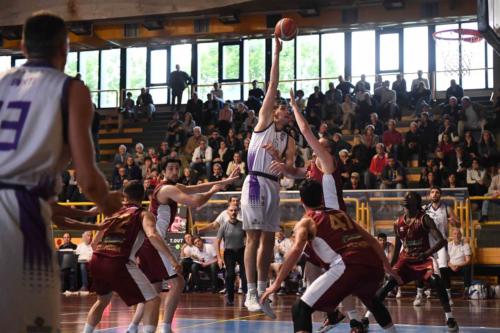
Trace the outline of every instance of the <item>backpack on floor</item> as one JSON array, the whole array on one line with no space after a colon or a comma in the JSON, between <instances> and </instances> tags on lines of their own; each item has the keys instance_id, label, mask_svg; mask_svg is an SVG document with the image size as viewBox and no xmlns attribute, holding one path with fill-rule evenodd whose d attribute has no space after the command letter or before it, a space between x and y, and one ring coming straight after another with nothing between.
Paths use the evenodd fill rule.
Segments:
<instances>
[{"instance_id":1,"label":"backpack on floor","mask_svg":"<svg viewBox=\"0 0 500 333\"><path fill-rule=\"evenodd\" d=\"M479 300L493 298L495 294L495 288L492 288L487 284L481 281L474 281L470 287L469 288L469 297L470 299Z\"/></svg>"}]
</instances>

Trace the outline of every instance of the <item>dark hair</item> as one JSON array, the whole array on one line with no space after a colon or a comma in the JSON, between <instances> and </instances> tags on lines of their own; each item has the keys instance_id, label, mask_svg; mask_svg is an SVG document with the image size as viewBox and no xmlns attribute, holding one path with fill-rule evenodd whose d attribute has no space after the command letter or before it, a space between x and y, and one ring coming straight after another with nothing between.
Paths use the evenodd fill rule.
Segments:
<instances>
[{"instance_id":1,"label":"dark hair","mask_svg":"<svg viewBox=\"0 0 500 333\"><path fill-rule=\"evenodd\" d=\"M387 235L384 233L379 233L377 236L377 238L381 238L385 240L387 240Z\"/></svg>"},{"instance_id":2,"label":"dark hair","mask_svg":"<svg viewBox=\"0 0 500 333\"><path fill-rule=\"evenodd\" d=\"M62 44L67 43L68 33L64 20L60 17L47 12L37 12L27 19L23 28L23 39L29 58L34 58L49 59L55 56Z\"/></svg>"},{"instance_id":3,"label":"dark hair","mask_svg":"<svg viewBox=\"0 0 500 333\"><path fill-rule=\"evenodd\" d=\"M169 163L174 163L179 165L180 168L181 164L181 161L179 159L169 158L165 161L165 169Z\"/></svg>"},{"instance_id":4,"label":"dark hair","mask_svg":"<svg viewBox=\"0 0 500 333\"><path fill-rule=\"evenodd\" d=\"M434 186L430 187L429 191L436 190L441 194L442 193L442 189L438 186Z\"/></svg>"},{"instance_id":5,"label":"dark hair","mask_svg":"<svg viewBox=\"0 0 500 333\"><path fill-rule=\"evenodd\" d=\"M136 180L130 180L124 187L123 191L129 200L141 202L143 200L145 192L144 188L142 183Z\"/></svg>"},{"instance_id":6,"label":"dark hair","mask_svg":"<svg viewBox=\"0 0 500 333\"><path fill-rule=\"evenodd\" d=\"M414 197L416 201L416 205L419 209L422 205L422 199L420 194L416 192L408 192L404 195L406 196L409 195Z\"/></svg>"},{"instance_id":7,"label":"dark hair","mask_svg":"<svg viewBox=\"0 0 500 333\"><path fill-rule=\"evenodd\" d=\"M323 194L322 185L318 182L314 180L310 179L306 179L301 183L299 187L300 195L302 201L306 206L311 207L318 207L322 204Z\"/></svg>"}]
</instances>

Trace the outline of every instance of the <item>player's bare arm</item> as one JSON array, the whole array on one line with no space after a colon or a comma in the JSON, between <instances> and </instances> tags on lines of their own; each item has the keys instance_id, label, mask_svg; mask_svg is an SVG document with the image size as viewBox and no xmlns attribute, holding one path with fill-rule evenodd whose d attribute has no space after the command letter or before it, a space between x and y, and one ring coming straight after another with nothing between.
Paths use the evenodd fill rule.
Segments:
<instances>
[{"instance_id":1,"label":"player's bare arm","mask_svg":"<svg viewBox=\"0 0 500 333\"><path fill-rule=\"evenodd\" d=\"M235 168L228 178L217 181L194 185L187 186L179 183L175 186L182 191L187 194L194 194L210 190L213 186L217 185L226 186L231 184L239 178L240 172L239 168Z\"/></svg>"},{"instance_id":2,"label":"player's bare arm","mask_svg":"<svg viewBox=\"0 0 500 333\"><path fill-rule=\"evenodd\" d=\"M256 131L261 131L265 129L273 120L274 115L273 111L276 100L277 89L279 81L279 55L282 49L282 42L275 36L275 47L271 69L270 74L270 79L268 88L266 92L264 100L261 108L259 112L258 122L254 129Z\"/></svg>"},{"instance_id":3,"label":"player's bare arm","mask_svg":"<svg viewBox=\"0 0 500 333\"><path fill-rule=\"evenodd\" d=\"M396 263L398 261L402 245L402 244L401 240L397 234L395 236L395 243L393 255L391 261L391 266L394 266Z\"/></svg>"},{"instance_id":4,"label":"player's bare arm","mask_svg":"<svg viewBox=\"0 0 500 333\"><path fill-rule=\"evenodd\" d=\"M77 173L77 180L82 189L84 194L91 200L95 202L105 215L110 215L121 208L121 194L109 191L104 177L95 164L94 149L91 137L90 129L93 108L91 104L90 91L81 82L74 80L70 82L69 91L69 125L68 136L72 159Z\"/></svg>"},{"instance_id":5,"label":"player's bare arm","mask_svg":"<svg viewBox=\"0 0 500 333\"><path fill-rule=\"evenodd\" d=\"M207 202L213 194L217 193L225 187L221 185L216 185L212 186L210 190L206 192L202 193L194 194L188 194L173 185L164 185L157 194L157 198L160 204L167 204L168 200L170 199L180 204L195 208L201 206Z\"/></svg>"},{"instance_id":6,"label":"player's bare arm","mask_svg":"<svg viewBox=\"0 0 500 333\"><path fill-rule=\"evenodd\" d=\"M155 217L150 212L144 211L142 214L142 224L145 235L158 252L159 252L166 256L171 263L178 274L182 274L182 268L175 257L172 253L167 245L158 232L156 228L156 224Z\"/></svg>"},{"instance_id":7,"label":"player's bare arm","mask_svg":"<svg viewBox=\"0 0 500 333\"><path fill-rule=\"evenodd\" d=\"M424 215L423 220L424 226L428 229L430 234L434 239L436 242L434 246L433 246L427 251L422 254L423 258L426 258L437 252L439 250L444 246L445 246L447 242L443 237L441 233L437 228L432 218L427 215Z\"/></svg>"}]
</instances>

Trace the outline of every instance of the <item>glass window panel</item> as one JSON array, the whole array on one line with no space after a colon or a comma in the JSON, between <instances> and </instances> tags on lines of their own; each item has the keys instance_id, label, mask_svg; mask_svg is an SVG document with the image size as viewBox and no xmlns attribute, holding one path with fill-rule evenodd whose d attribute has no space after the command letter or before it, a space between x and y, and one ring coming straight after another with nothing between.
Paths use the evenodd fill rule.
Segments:
<instances>
[{"instance_id":1,"label":"glass window panel","mask_svg":"<svg viewBox=\"0 0 500 333\"><path fill-rule=\"evenodd\" d=\"M27 62L27 59L23 58L19 59L15 59L15 67L19 67L21 66Z\"/></svg>"},{"instance_id":2,"label":"glass window panel","mask_svg":"<svg viewBox=\"0 0 500 333\"><path fill-rule=\"evenodd\" d=\"M82 80L87 86L91 92L98 90L99 68L99 51L85 51L80 53L80 71ZM97 106L98 102L98 97L97 93L92 93L92 99Z\"/></svg>"},{"instance_id":3,"label":"glass window panel","mask_svg":"<svg viewBox=\"0 0 500 333\"><path fill-rule=\"evenodd\" d=\"M381 71L398 70L399 68L399 34L395 33L388 33L384 34L379 34L379 53L380 69Z\"/></svg>"},{"instance_id":4,"label":"glass window panel","mask_svg":"<svg viewBox=\"0 0 500 333\"><path fill-rule=\"evenodd\" d=\"M11 57L9 56L0 56L0 72L6 71L7 70L11 68Z\"/></svg>"},{"instance_id":5,"label":"glass window panel","mask_svg":"<svg viewBox=\"0 0 500 333\"><path fill-rule=\"evenodd\" d=\"M192 50L192 44L179 44L177 45L172 45L170 51L171 49L171 66L170 71L174 71L177 64L180 66L180 70L184 71L189 75L191 75ZM183 93L182 100L187 102L188 98L189 100L190 89L185 89ZM204 96L199 96L199 98L204 98Z\"/></svg>"},{"instance_id":6,"label":"glass window panel","mask_svg":"<svg viewBox=\"0 0 500 333\"><path fill-rule=\"evenodd\" d=\"M153 99L153 101L155 105L162 104L167 104L168 88L164 87L151 87L150 86L149 91Z\"/></svg>"},{"instance_id":7,"label":"glass window panel","mask_svg":"<svg viewBox=\"0 0 500 333\"><path fill-rule=\"evenodd\" d=\"M493 49L488 43L487 46L487 57L488 77L488 88L493 88L494 83L493 82Z\"/></svg>"},{"instance_id":8,"label":"glass window panel","mask_svg":"<svg viewBox=\"0 0 500 333\"><path fill-rule=\"evenodd\" d=\"M371 30L366 31L356 31L352 33L352 77L351 81L354 85L359 79L362 74L366 74L366 79L370 84L373 89L373 79L375 72L375 31Z\"/></svg>"},{"instance_id":9,"label":"glass window panel","mask_svg":"<svg viewBox=\"0 0 500 333\"><path fill-rule=\"evenodd\" d=\"M234 101L237 100L241 100L241 88L240 84L224 83L220 86L223 91L224 95L224 100L230 100Z\"/></svg>"},{"instance_id":10,"label":"glass window panel","mask_svg":"<svg viewBox=\"0 0 500 333\"><path fill-rule=\"evenodd\" d=\"M319 50L319 35L297 36L297 68L296 79L304 79L319 78L319 63L320 59ZM314 92L314 87L319 85L319 80L312 80L310 81L297 81L297 90L302 89L306 96ZM289 93L284 91L282 93Z\"/></svg>"},{"instance_id":11,"label":"glass window panel","mask_svg":"<svg viewBox=\"0 0 500 333\"><path fill-rule=\"evenodd\" d=\"M75 76L77 73L78 52L70 52L68 55L65 68L65 73L70 76Z\"/></svg>"},{"instance_id":12,"label":"glass window panel","mask_svg":"<svg viewBox=\"0 0 500 333\"><path fill-rule=\"evenodd\" d=\"M243 63L243 81L248 82L255 80L262 82L257 85L262 88L264 88L262 83L265 81L265 39L252 39L248 40L244 40L243 45L244 50ZM252 85L248 84L244 86L244 98L247 100L249 88L250 90Z\"/></svg>"},{"instance_id":13,"label":"glass window panel","mask_svg":"<svg viewBox=\"0 0 500 333\"><path fill-rule=\"evenodd\" d=\"M465 89L484 89L486 84L485 79L486 72L485 67L486 67L485 58L485 42L483 39L482 41L475 43L462 42L462 63L465 67L469 68L469 72L465 71L462 76L462 87ZM477 30L477 22L463 23L460 28L467 29L473 29Z\"/></svg>"},{"instance_id":14,"label":"glass window panel","mask_svg":"<svg viewBox=\"0 0 500 333\"><path fill-rule=\"evenodd\" d=\"M428 67L428 26L420 26L418 27L405 28L403 33L404 39L404 68L403 68L406 78L408 89L410 89L411 80L415 77L418 70L422 70L424 73L423 77L427 77Z\"/></svg>"},{"instance_id":15,"label":"glass window panel","mask_svg":"<svg viewBox=\"0 0 500 333\"><path fill-rule=\"evenodd\" d=\"M295 38L291 41L287 41L283 42L282 49L280 56L280 81L287 80L295 80L295 66L294 68L295 55L294 51L295 47ZM290 88L294 86L293 82L286 82L278 84L278 88L281 92L283 97L286 97ZM273 40L272 48L272 52L274 56L275 45Z\"/></svg>"},{"instance_id":16,"label":"glass window panel","mask_svg":"<svg viewBox=\"0 0 500 333\"><path fill-rule=\"evenodd\" d=\"M240 45L223 45L222 64L223 71L222 80L234 80L239 79L240 75Z\"/></svg>"},{"instance_id":17,"label":"glass window panel","mask_svg":"<svg viewBox=\"0 0 500 333\"><path fill-rule=\"evenodd\" d=\"M164 50L152 50L150 55L151 57L150 76L150 80L151 84L166 84L167 80L167 50L163 49Z\"/></svg>"},{"instance_id":18,"label":"glass window panel","mask_svg":"<svg viewBox=\"0 0 500 333\"><path fill-rule=\"evenodd\" d=\"M451 69L458 69L459 49L459 43L455 41L436 40L436 91L445 91L449 86L450 80L454 79L459 83L459 77L458 73L453 73ZM458 24L449 24L447 25L437 25L435 29L436 31L440 31L458 28Z\"/></svg>"},{"instance_id":19,"label":"glass window panel","mask_svg":"<svg viewBox=\"0 0 500 333\"><path fill-rule=\"evenodd\" d=\"M107 107L116 107L119 105L120 75L120 49L113 49L109 50L105 50L101 51L101 90L113 90L108 92L101 92L100 103L100 108Z\"/></svg>"},{"instance_id":20,"label":"glass window panel","mask_svg":"<svg viewBox=\"0 0 500 333\"><path fill-rule=\"evenodd\" d=\"M126 70L126 89L134 89L133 95L140 95L140 89L146 86L146 71L147 49L146 47L141 47L139 48L128 48L126 51L126 57L127 61Z\"/></svg>"},{"instance_id":21,"label":"glass window panel","mask_svg":"<svg viewBox=\"0 0 500 333\"><path fill-rule=\"evenodd\" d=\"M322 34L321 37L321 75L322 78L329 78L322 81L322 88L324 92L328 89L328 83L334 81L330 78L336 78L340 75L344 75L345 59L345 42L344 33L332 33L328 34Z\"/></svg>"},{"instance_id":22,"label":"glass window panel","mask_svg":"<svg viewBox=\"0 0 500 333\"><path fill-rule=\"evenodd\" d=\"M215 42L211 43L201 43L197 45L198 51L198 76L197 80L198 86L198 94L201 100L205 100L207 94L211 91L213 83L218 81L218 59L219 55L218 50L218 43Z\"/></svg>"}]
</instances>

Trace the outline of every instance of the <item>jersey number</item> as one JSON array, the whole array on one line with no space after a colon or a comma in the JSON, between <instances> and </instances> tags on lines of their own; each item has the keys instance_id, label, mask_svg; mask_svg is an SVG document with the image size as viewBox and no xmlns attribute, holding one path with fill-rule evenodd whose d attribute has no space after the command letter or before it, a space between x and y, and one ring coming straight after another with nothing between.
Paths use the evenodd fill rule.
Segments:
<instances>
[{"instance_id":1,"label":"jersey number","mask_svg":"<svg viewBox=\"0 0 500 333\"><path fill-rule=\"evenodd\" d=\"M340 216L340 218L338 215L330 214L329 217L331 229L335 231L340 229L344 231L350 230L355 228L354 227L352 221L348 218L344 216Z\"/></svg>"},{"instance_id":2,"label":"jersey number","mask_svg":"<svg viewBox=\"0 0 500 333\"><path fill-rule=\"evenodd\" d=\"M19 117L17 121L7 120L0 120L0 130L13 130L15 133L14 141L12 142L0 141L0 151L7 151L16 149L21 136L24 125L30 108L31 102L23 101L12 101L7 104L5 108L3 108L5 102L0 100L0 119L2 115L7 110L11 109L16 109L20 110Z\"/></svg>"}]
</instances>

